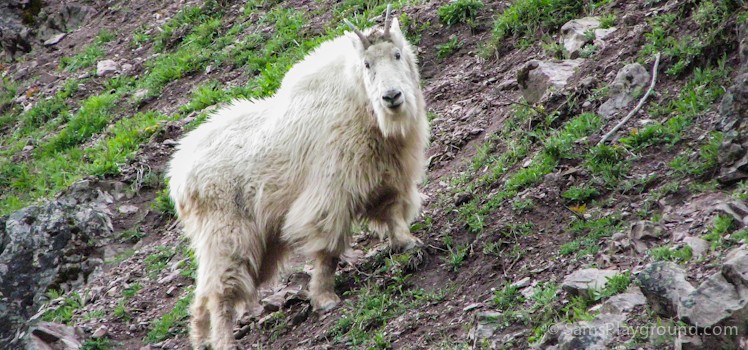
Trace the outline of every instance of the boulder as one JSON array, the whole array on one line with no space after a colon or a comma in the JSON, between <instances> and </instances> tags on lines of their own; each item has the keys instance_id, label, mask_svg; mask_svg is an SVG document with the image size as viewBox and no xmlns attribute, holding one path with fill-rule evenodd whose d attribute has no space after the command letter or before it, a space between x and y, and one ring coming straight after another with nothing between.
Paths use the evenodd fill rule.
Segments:
<instances>
[{"instance_id":1,"label":"boulder","mask_svg":"<svg viewBox=\"0 0 748 350\"><path fill-rule=\"evenodd\" d=\"M585 18L575 19L564 24L560 29L561 35L558 42L563 45L565 49L568 53L570 58L574 59L579 57L579 51L586 45L596 39L587 33L594 33L595 29L599 28L600 22L598 17L583 17Z\"/></svg>"},{"instance_id":2,"label":"boulder","mask_svg":"<svg viewBox=\"0 0 748 350\"><path fill-rule=\"evenodd\" d=\"M732 85L725 93L720 105L720 117L718 129L724 133L724 137L718 153L718 160L720 167L720 172L717 180L723 183L733 183L748 178L748 123L744 117L748 114L748 23L744 23L739 26L738 33L740 45L739 49L741 61L741 65Z\"/></svg>"},{"instance_id":3,"label":"boulder","mask_svg":"<svg viewBox=\"0 0 748 350\"><path fill-rule=\"evenodd\" d=\"M647 301L641 290L638 286L631 286L626 292L612 296L604 302L601 307L601 313L625 313L629 312L638 306L645 305Z\"/></svg>"},{"instance_id":4,"label":"boulder","mask_svg":"<svg viewBox=\"0 0 748 350\"><path fill-rule=\"evenodd\" d=\"M678 314L678 308L682 300L686 298L695 289L686 279L685 271L673 262L660 262L650 263L640 272L636 276L641 288L642 293L645 295L652 309L664 317L672 317Z\"/></svg>"},{"instance_id":5,"label":"boulder","mask_svg":"<svg viewBox=\"0 0 748 350\"><path fill-rule=\"evenodd\" d=\"M689 324L702 328L708 328L720 325L725 325L739 320L741 322L748 317L748 289L743 286L737 287L729 282L722 273L718 273L711 276L681 302L680 307L680 316L683 321Z\"/></svg>"},{"instance_id":6,"label":"boulder","mask_svg":"<svg viewBox=\"0 0 748 350\"><path fill-rule=\"evenodd\" d=\"M618 72L613 82L609 88L609 99L601 105L598 109L599 114L607 118L611 118L627 107L636 98L638 94L643 94L649 83L650 75L646 69L640 63L633 63L625 66Z\"/></svg>"},{"instance_id":7,"label":"boulder","mask_svg":"<svg viewBox=\"0 0 748 350\"><path fill-rule=\"evenodd\" d=\"M81 349L81 332L75 328L61 324L46 322L41 322L33 328L27 338L26 343L26 350L45 350L50 349L73 350Z\"/></svg>"},{"instance_id":8,"label":"boulder","mask_svg":"<svg viewBox=\"0 0 748 350\"><path fill-rule=\"evenodd\" d=\"M737 286L743 286L748 287L748 250L745 248L739 248L732 251L727 255L722 267L722 273L728 281Z\"/></svg>"},{"instance_id":9,"label":"boulder","mask_svg":"<svg viewBox=\"0 0 748 350\"><path fill-rule=\"evenodd\" d=\"M99 194L84 181L76 184L64 194L54 200L22 209L0 219L0 271L10 271L14 273L0 273L0 325L0 348L7 348L2 339L12 338L15 331L24 327L31 316L36 314L42 304L47 300L46 293L49 289L67 290L84 284L88 278L102 263L104 238L111 237L113 231L110 215L105 206L97 201Z\"/></svg>"},{"instance_id":10,"label":"boulder","mask_svg":"<svg viewBox=\"0 0 748 350\"><path fill-rule=\"evenodd\" d=\"M564 89L570 79L584 60L579 59L574 60L552 61L544 61L534 60L527 63L524 67L519 70L517 77L517 82L520 87L523 97L528 103L533 104L542 100L549 92L560 91Z\"/></svg>"}]
</instances>

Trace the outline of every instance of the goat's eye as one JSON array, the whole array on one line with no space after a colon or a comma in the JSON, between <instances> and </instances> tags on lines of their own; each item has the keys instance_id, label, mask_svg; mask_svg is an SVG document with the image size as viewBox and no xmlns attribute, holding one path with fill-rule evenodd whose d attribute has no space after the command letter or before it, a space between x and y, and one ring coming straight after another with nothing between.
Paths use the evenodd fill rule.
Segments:
<instances>
[{"instance_id":1,"label":"goat's eye","mask_svg":"<svg viewBox=\"0 0 748 350\"><path fill-rule=\"evenodd\" d=\"M401 54L398 52L395 53L395 57L398 61L401 57Z\"/></svg>"},{"instance_id":2,"label":"goat's eye","mask_svg":"<svg viewBox=\"0 0 748 350\"><path fill-rule=\"evenodd\" d=\"M368 61L365 61L364 64L366 69L369 69L370 67L370 65Z\"/></svg>"}]
</instances>

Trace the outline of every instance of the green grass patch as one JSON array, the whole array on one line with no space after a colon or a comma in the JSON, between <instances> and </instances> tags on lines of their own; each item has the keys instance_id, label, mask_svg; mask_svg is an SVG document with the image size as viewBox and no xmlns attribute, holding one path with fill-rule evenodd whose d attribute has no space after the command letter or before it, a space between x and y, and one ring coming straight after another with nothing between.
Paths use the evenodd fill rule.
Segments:
<instances>
[{"instance_id":1,"label":"green grass patch","mask_svg":"<svg viewBox=\"0 0 748 350\"><path fill-rule=\"evenodd\" d=\"M474 22L480 10L482 10L484 6L483 2L479 0L456 0L440 7L437 11L437 13L442 23L446 24L448 26L452 26L461 23L465 23L472 27L476 25Z\"/></svg>"},{"instance_id":2,"label":"green grass patch","mask_svg":"<svg viewBox=\"0 0 748 350\"><path fill-rule=\"evenodd\" d=\"M51 290L47 292L47 296L50 300L54 300L63 297L57 306L46 311L42 316L42 320L50 322L55 322L69 324L73 317L75 311L85 306L82 296L76 292L71 292L63 296L63 294L56 290Z\"/></svg>"},{"instance_id":3,"label":"green grass patch","mask_svg":"<svg viewBox=\"0 0 748 350\"><path fill-rule=\"evenodd\" d=\"M177 335L186 333L186 321L189 315L189 306L193 297L191 289L188 294L177 301L172 310L163 315L162 317L151 322L150 329L143 341L150 344L159 342Z\"/></svg>"},{"instance_id":4,"label":"green grass patch","mask_svg":"<svg viewBox=\"0 0 748 350\"><path fill-rule=\"evenodd\" d=\"M527 47L534 43L540 33L548 34L556 32L563 24L577 17L584 8L583 2L572 0L516 0L498 16L494 22L491 43L497 49L505 40L511 38L519 39L519 47Z\"/></svg>"},{"instance_id":5,"label":"green grass patch","mask_svg":"<svg viewBox=\"0 0 748 350\"><path fill-rule=\"evenodd\" d=\"M562 194L562 197L572 202L577 203L584 203L595 197L599 195L599 191L595 188L591 186L587 185L582 185L580 186L572 186Z\"/></svg>"},{"instance_id":6,"label":"green grass patch","mask_svg":"<svg viewBox=\"0 0 748 350\"><path fill-rule=\"evenodd\" d=\"M681 263L685 263L691 260L693 256L692 248L687 245L683 247L675 249L669 246L664 246L660 247L652 248L649 253L651 257L655 260L660 261L672 261Z\"/></svg>"},{"instance_id":7,"label":"green grass patch","mask_svg":"<svg viewBox=\"0 0 748 350\"><path fill-rule=\"evenodd\" d=\"M576 254L577 258L590 255L593 256L599 251L602 238L611 236L615 232L623 229L624 224L618 215L611 215L596 219L584 220L578 219L573 221L567 230L573 237L580 237L573 241L563 244L560 248L560 255L569 255Z\"/></svg>"}]
</instances>

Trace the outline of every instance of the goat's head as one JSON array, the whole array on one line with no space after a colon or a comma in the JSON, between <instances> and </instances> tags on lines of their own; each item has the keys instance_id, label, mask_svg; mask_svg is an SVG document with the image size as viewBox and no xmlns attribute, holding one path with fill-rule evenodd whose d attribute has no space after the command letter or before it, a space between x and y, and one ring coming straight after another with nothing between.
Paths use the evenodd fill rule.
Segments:
<instances>
[{"instance_id":1,"label":"goat's head","mask_svg":"<svg viewBox=\"0 0 748 350\"><path fill-rule=\"evenodd\" d=\"M388 136L395 134L405 135L408 128L419 115L420 101L419 74L417 68L417 60L412 48L407 42L399 26L398 20L390 15L390 7L388 6L385 18L385 23L382 29L375 29L363 33L352 24L346 20L346 24L352 29L353 34L348 34L360 54L358 65L368 97L373 107L379 127L384 134Z\"/></svg>"}]
</instances>

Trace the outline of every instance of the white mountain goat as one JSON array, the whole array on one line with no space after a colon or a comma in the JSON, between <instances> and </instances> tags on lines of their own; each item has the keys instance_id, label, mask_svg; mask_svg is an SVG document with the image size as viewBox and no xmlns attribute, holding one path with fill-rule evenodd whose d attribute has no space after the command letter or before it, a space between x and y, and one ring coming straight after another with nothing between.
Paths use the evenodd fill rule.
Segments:
<instances>
[{"instance_id":1,"label":"white mountain goat","mask_svg":"<svg viewBox=\"0 0 748 350\"><path fill-rule=\"evenodd\" d=\"M429 135L424 98L420 89L416 55L402 33L396 19L391 19L388 7L384 27L363 33L346 21L353 31L322 44L289 71L275 95L265 99L235 101L232 106L220 110L181 141L168 170L170 192L180 219L195 251L198 267L195 295L191 311L191 343L196 348L210 344L214 350L236 347L232 332L236 315L257 300L257 287L277 274L290 250L295 249L314 259L314 270L309 289L312 307L325 312L341 301L334 291L334 276L339 255L349 246L352 223L365 219L371 228L389 237L392 249L408 249L423 244L409 232L409 225L420 209L420 195L417 188L425 173L425 149Z\"/></svg>"}]
</instances>

